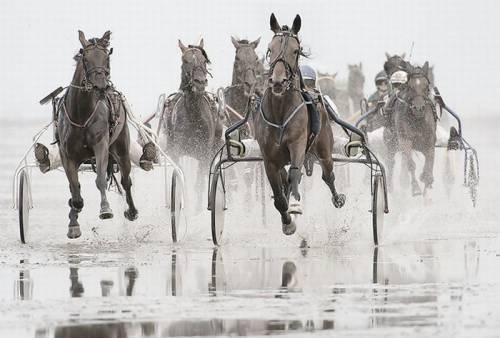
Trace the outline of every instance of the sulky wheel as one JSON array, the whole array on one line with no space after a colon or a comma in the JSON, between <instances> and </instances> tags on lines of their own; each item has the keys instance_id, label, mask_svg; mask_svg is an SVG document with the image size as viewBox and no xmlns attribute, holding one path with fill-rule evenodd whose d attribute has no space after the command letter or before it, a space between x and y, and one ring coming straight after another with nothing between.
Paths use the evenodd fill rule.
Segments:
<instances>
[{"instance_id":1,"label":"sulky wheel","mask_svg":"<svg viewBox=\"0 0 500 338\"><path fill-rule=\"evenodd\" d=\"M381 242L383 231L384 220L385 212L385 208L384 185L383 176L379 174L375 174L373 180L372 205L372 221L374 242L376 246Z\"/></svg>"},{"instance_id":2,"label":"sulky wheel","mask_svg":"<svg viewBox=\"0 0 500 338\"><path fill-rule=\"evenodd\" d=\"M26 170L22 170L19 176L18 199L19 222L20 238L22 243L26 244L28 240L29 222L29 211L31 207L30 203L29 188L29 179Z\"/></svg>"},{"instance_id":3,"label":"sulky wheel","mask_svg":"<svg viewBox=\"0 0 500 338\"><path fill-rule=\"evenodd\" d=\"M211 185L209 206L211 206L211 222L212 240L215 245L220 245L223 233L225 220L226 204L226 195L224 181L224 176L221 176L221 171L217 171L214 175Z\"/></svg>"},{"instance_id":4,"label":"sulky wheel","mask_svg":"<svg viewBox=\"0 0 500 338\"><path fill-rule=\"evenodd\" d=\"M183 186L178 174L176 170L173 170L172 176L171 187L171 199L170 203L171 215L171 221L172 239L175 244L179 238L179 231L182 220L181 217L182 217L183 201Z\"/></svg>"}]
</instances>

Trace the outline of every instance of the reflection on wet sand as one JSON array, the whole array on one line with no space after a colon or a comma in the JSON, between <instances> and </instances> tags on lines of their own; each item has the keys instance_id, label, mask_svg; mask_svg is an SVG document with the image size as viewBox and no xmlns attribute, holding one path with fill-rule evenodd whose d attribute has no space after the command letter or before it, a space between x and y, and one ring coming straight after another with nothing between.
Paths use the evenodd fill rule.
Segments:
<instances>
[{"instance_id":1,"label":"reflection on wet sand","mask_svg":"<svg viewBox=\"0 0 500 338\"><path fill-rule=\"evenodd\" d=\"M57 279L60 269L53 269L51 288L69 282L70 297L92 298L106 297L107 301L92 308L95 315L72 312L69 318L59 320L61 327L40 328L39 335L43 332L58 337L113 337L190 336L268 334L339 329L359 329L418 326L423 327L438 327L446 316L444 309L456 309L459 313L467 286L478 280L480 256L479 243L470 240L451 243L428 242L408 243L399 246L335 248L328 251L309 249L306 256L297 248L265 249L218 248L207 252L175 250L166 266L148 265L120 267L84 267L75 259L69 261L69 281L66 268L65 278ZM41 282L48 276L37 269L32 271L23 262L18 272L15 285L16 299L34 299L48 293ZM196 315L189 315L190 311L197 310L198 303L202 304ZM158 319L141 323L143 317ZM120 299L129 297L132 302L123 303ZM124 315L135 320L131 322L122 319ZM252 309L256 306L263 306L261 310ZM34 284L39 288L34 294ZM97 325L86 323L101 322ZM115 303L123 305L108 306Z\"/></svg>"},{"instance_id":2,"label":"reflection on wet sand","mask_svg":"<svg viewBox=\"0 0 500 338\"><path fill-rule=\"evenodd\" d=\"M19 271L18 277L15 281L14 286L14 291L15 299L20 300L31 300L33 293L33 282L30 276L30 269L21 268ZM23 265L28 262L22 258L19 264Z\"/></svg>"},{"instance_id":3,"label":"reflection on wet sand","mask_svg":"<svg viewBox=\"0 0 500 338\"><path fill-rule=\"evenodd\" d=\"M208 320L182 320L170 322L137 322L129 323L123 322L115 323L75 325L61 326L56 328L53 337L58 338L86 338L90 337L101 338L157 337L188 337L211 336L234 336L267 335L281 334L287 332L311 332L315 330L329 329L334 328L327 325L316 329L313 322L309 320L304 322L297 320L263 320L233 319L224 320L220 319L210 319ZM37 338L46 338L47 331L39 330Z\"/></svg>"}]
</instances>

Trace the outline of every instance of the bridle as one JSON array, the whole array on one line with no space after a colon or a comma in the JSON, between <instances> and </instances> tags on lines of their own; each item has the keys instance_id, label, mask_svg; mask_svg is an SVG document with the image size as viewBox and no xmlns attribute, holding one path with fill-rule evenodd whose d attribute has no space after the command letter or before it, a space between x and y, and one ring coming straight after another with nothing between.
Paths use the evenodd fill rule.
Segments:
<instances>
[{"instance_id":1,"label":"bridle","mask_svg":"<svg viewBox=\"0 0 500 338\"><path fill-rule=\"evenodd\" d=\"M109 57L113 52L113 47L109 50L105 47L99 44L93 38L91 41L92 43L84 48L80 49L79 55L81 58L82 65L84 70L84 75L83 86L80 86L72 84L70 86L75 88L84 90L89 91L93 90L97 86L90 80L90 76L94 73L104 73L109 83L110 69ZM106 66L99 66L89 67L86 61L85 52L92 50L96 48L106 53L108 57L108 61Z\"/></svg>"},{"instance_id":2,"label":"bridle","mask_svg":"<svg viewBox=\"0 0 500 338\"><path fill-rule=\"evenodd\" d=\"M289 89L294 87L294 83L295 77L298 72L298 60L300 55L302 55L302 49L300 46L300 42L296 34L294 34L288 30L284 30L275 34L272 38L281 37L281 42L280 51L277 57L273 60L269 62L270 66L269 73L270 79L274 71L274 69L279 62L283 63L286 72L286 76L285 81L286 85L285 90L289 90ZM296 55L295 61L295 65L293 67L285 60L285 55L290 37L291 38L295 39L299 45L299 50ZM266 58L269 61L271 50L267 49Z\"/></svg>"},{"instance_id":3,"label":"bridle","mask_svg":"<svg viewBox=\"0 0 500 338\"><path fill-rule=\"evenodd\" d=\"M203 63L203 65L198 64L194 64L192 68L188 71L183 71L183 75L187 80L187 81L183 86L181 89L186 90L184 89L192 88L194 82L193 77L193 75L196 70L201 70L206 76L207 74L211 77L213 77L211 73L207 70L206 65L206 64L210 62L204 49L198 46L190 45L189 45L187 49L183 51L183 57L187 52L196 50L200 51L205 59L205 63ZM183 66L184 68L184 63Z\"/></svg>"},{"instance_id":4,"label":"bridle","mask_svg":"<svg viewBox=\"0 0 500 338\"><path fill-rule=\"evenodd\" d=\"M402 98L397 92L396 95L397 100L406 105L410 112L414 113L414 115L422 117L425 111L419 108L413 104L413 101L418 98L422 98L426 104L430 106L434 114L435 119L437 117L434 104L429 97L429 95L425 93L423 94L411 95L409 99L406 98L410 92L410 91L414 91L407 82L405 92L407 93L406 97ZM408 83L412 77L421 77L425 78L429 85L431 83L425 74L419 72L417 73L409 74Z\"/></svg>"},{"instance_id":5,"label":"bridle","mask_svg":"<svg viewBox=\"0 0 500 338\"><path fill-rule=\"evenodd\" d=\"M240 87L244 86L246 77L246 74L250 71L256 79L256 84L262 77L262 75L257 73L257 68L259 65L259 59L255 60L255 61L253 66L250 65L243 69L240 69L240 67L237 67L238 73L236 79L237 81L238 82L230 87ZM243 48L251 48L253 52L253 47L249 44L241 44L240 42L240 49Z\"/></svg>"}]
</instances>

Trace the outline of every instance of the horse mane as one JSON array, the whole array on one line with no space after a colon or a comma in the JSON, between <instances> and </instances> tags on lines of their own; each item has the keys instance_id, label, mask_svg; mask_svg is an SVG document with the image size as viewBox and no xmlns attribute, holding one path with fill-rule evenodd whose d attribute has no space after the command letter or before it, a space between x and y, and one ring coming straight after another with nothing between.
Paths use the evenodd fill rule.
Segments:
<instances>
[{"instance_id":1,"label":"horse mane","mask_svg":"<svg viewBox=\"0 0 500 338\"><path fill-rule=\"evenodd\" d=\"M207 62L207 64L211 64L211 62L206 52L202 47L193 45L188 45L188 48L191 48L199 50L205 58Z\"/></svg>"}]
</instances>

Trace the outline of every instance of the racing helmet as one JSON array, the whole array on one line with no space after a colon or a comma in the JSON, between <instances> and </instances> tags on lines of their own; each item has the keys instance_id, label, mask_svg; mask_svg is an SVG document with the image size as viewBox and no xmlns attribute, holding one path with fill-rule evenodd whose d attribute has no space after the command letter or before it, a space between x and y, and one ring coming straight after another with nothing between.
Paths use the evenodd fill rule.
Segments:
<instances>
[{"instance_id":1,"label":"racing helmet","mask_svg":"<svg viewBox=\"0 0 500 338\"><path fill-rule=\"evenodd\" d=\"M398 71L394 72L390 79L391 83L394 84L402 84L406 83L408 79L407 74L405 71L400 70Z\"/></svg>"},{"instance_id":2,"label":"racing helmet","mask_svg":"<svg viewBox=\"0 0 500 338\"><path fill-rule=\"evenodd\" d=\"M377 83L383 81L388 81L388 78L386 72L382 70L383 71L381 71L376 75L375 79L375 83Z\"/></svg>"},{"instance_id":3,"label":"racing helmet","mask_svg":"<svg viewBox=\"0 0 500 338\"><path fill-rule=\"evenodd\" d=\"M303 79L306 80L310 80L314 82L316 82L316 72L314 68L309 65L301 65L300 67L300 71Z\"/></svg>"}]
</instances>

